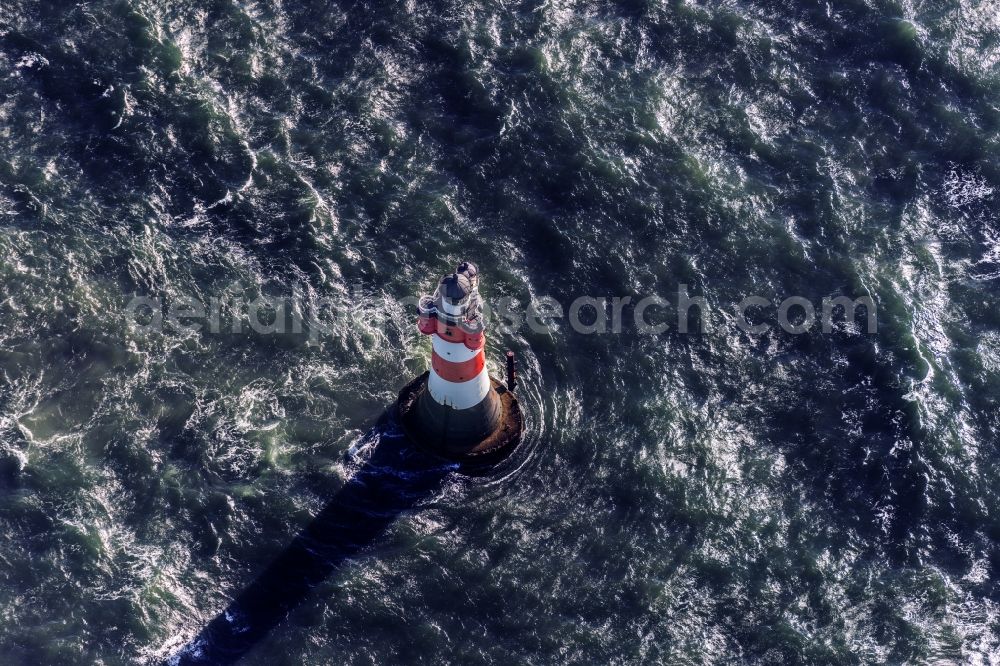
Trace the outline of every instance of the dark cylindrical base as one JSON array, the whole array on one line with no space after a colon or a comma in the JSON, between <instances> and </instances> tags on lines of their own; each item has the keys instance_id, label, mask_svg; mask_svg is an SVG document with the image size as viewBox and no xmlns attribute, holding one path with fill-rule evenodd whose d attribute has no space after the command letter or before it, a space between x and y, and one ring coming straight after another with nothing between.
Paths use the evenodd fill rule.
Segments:
<instances>
[{"instance_id":1,"label":"dark cylindrical base","mask_svg":"<svg viewBox=\"0 0 1000 666\"><path fill-rule=\"evenodd\" d=\"M492 386L480 403L467 409L455 409L437 402L426 389L418 396L416 426L422 440L441 449L452 451L463 451L473 447L497 429L501 414L501 400Z\"/></svg>"},{"instance_id":2,"label":"dark cylindrical base","mask_svg":"<svg viewBox=\"0 0 1000 666\"><path fill-rule=\"evenodd\" d=\"M481 464L494 464L505 458L519 443L525 427L517 399L503 384L491 378L492 387L486 398L476 407L465 410L456 410L437 404L426 389L428 373L423 373L400 391L397 407L401 423L410 439L427 451L456 462Z\"/></svg>"}]
</instances>

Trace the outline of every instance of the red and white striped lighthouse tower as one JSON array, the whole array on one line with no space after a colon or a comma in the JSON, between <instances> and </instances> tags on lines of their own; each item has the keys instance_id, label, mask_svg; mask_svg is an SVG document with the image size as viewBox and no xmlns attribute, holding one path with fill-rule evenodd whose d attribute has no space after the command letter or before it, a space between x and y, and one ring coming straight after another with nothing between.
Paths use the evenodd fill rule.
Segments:
<instances>
[{"instance_id":1,"label":"red and white striped lighthouse tower","mask_svg":"<svg viewBox=\"0 0 1000 666\"><path fill-rule=\"evenodd\" d=\"M418 327L421 333L430 336L432 344L431 368L401 392L399 405L406 428L420 444L448 457L466 459L493 457L516 444L523 429L520 411L512 389L489 376L485 360L485 329L482 304L478 290L479 276L477 266L464 261L450 274L443 277L433 295L421 297L418 306Z\"/></svg>"}]
</instances>

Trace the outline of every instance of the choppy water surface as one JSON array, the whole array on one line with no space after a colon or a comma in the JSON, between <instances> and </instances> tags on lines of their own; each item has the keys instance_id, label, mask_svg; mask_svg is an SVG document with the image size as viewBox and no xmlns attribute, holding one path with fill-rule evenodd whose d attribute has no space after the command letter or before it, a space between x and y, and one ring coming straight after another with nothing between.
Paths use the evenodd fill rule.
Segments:
<instances>
[{"instance_id":1,"label":"choppy water surface","mask_svg":"<svg viewBox=\"0 0 1000 666\"><path fill-rule=\"evenodd\" d=\"M429 346L394 299L427 290L451 262L478 260L487 297L673 295L682 282L719 312L715 333L581 336L568 328L491 336L490 357L512 347L520 355L530 431L515 464L484 480L450 475L362 556L331 576L245 659L247 664L392 663L990 663L999 659L1000 231L1000 6L993 0L949 2L445 2L417 3L9 0L0 7L0 650L3 664L156 663L182 646L236 595L356 471L343 455L426 362ZM390 312L386 322L353 321L313 346L298 336L142 330L124 312L134 293L164 298L289 292L294 285L321 297L356 293ZM876 335L841 325L829 334L747 336L725 323L726 307L748 295L873 296L880 309Z\"/></svg>"}]
</instances>

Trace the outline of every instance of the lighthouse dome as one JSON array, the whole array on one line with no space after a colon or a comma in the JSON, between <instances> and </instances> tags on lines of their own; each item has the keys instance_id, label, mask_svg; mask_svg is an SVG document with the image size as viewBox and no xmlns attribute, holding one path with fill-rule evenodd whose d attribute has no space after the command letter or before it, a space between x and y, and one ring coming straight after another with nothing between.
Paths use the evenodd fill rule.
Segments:
<instances>
[{"instance_id":1,"label":"lighthouse dome","mask_svg":"<svg viewBox=\"0 0 1000 666\"><path fill-rule=\"evenodd\" d=\"M440 284L440 292L442 296L452 303L457 303L465 300L472 291L473 287L472 283L468 276L460 273L456 273L443 277Z\"/></svg>"}]
</instances>

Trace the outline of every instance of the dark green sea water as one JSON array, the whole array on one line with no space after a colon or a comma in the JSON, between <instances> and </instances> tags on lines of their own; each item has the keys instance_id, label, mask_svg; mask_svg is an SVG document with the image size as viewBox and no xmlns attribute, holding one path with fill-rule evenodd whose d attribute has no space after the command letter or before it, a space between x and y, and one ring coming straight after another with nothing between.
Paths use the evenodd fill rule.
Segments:
<instances>
[{"instance_id":1,"label":"dark green sea water","mask_svg":"<svg viewBox=\"0 0 1000 666\"><path fill-rule=\"evenodd\" d=\"M153 664L176 652L240 592L362 465L344 456L429 359L429 344L396 299L431 290L437 278L462 258L480 264L485 298L674 295L680 283L708 301L716 321L710 333L584 335L571 330L491 332L487 350L496 375L507 347L520 356L527 439L508 466L483 478L449 473L356 558L329 577L245 658L245 664L951 664L1000 663L1000 5L996 0L784 2L364 2L185 0L3 0L0 20L0 664ZM314 345L297 335L143 329L125 311L129 299L288 294L295 288L322 298L358 296L367 306ZM753 293L769 299L871 296L878 305L877 333L839 324L829 333L747 335L732 326L731 304Z\"/></svg>"}]
</instances>

